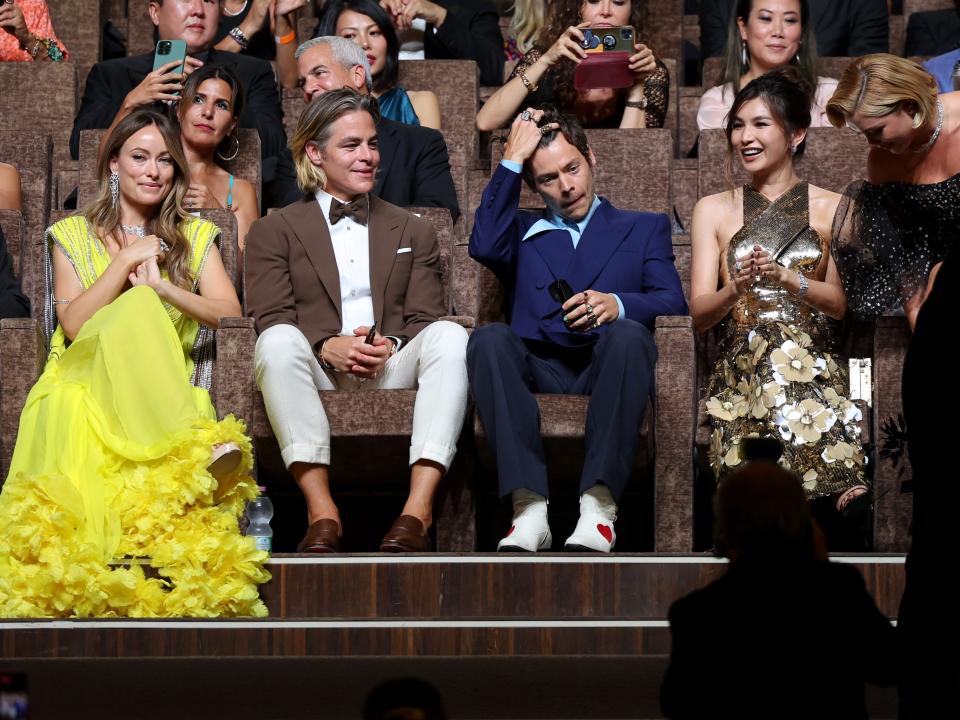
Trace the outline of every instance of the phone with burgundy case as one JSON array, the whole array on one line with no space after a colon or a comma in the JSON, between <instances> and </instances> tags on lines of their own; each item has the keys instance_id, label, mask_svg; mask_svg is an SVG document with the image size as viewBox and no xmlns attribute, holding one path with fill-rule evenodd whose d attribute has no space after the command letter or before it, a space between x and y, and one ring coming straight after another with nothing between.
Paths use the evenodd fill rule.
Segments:
<instances>
[{"instance_id":1,"label":"phone with burgundy case","mask_svg":"<svg viewBox=\"0 0 960 720\"><path fill-rule=\"evenodd\" d=\"M584 41L579 44L587 53L587 57L578 63L574 75L574 87L578 90L584 90L602 88L623 88L632 86L635 78L629 67L629 59L634 50L635 32L629 25L619 27L583 28Z\"/></svg>"}]
</instances>

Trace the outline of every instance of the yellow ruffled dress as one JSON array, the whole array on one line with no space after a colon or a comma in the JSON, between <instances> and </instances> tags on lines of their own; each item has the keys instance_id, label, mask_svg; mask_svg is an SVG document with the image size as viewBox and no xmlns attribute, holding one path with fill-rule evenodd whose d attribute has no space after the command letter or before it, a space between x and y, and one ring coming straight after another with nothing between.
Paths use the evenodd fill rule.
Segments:
<instances>
[{"instance_id":1,"label":"yellow ruffled dress","mask_svg":"<svg viewBox=\"0 0 960 720\"><path fill-rule=\"evenodd\" d=\"M166 617L265 616L257 585L270 579L263 566L268 557L237 529L245 502L258 494L251 474L252 452L243 424L231 415L218 422L207 390L190 385L199 323L162 301L150 287L134 287L94 314L69 344L59 326L54 333L45 369L26 399L11 467L0 497L0 617ZM74 216L54 224L46 238L65 252L86 290L107 267L111 258L82 217ZM220 231L212 223L191 218L181 227L192 246L191 271L196 279ZM215 443L237 442L244 454L238 469L218 482L206 469Z\"/></svg>"}]
</instances>

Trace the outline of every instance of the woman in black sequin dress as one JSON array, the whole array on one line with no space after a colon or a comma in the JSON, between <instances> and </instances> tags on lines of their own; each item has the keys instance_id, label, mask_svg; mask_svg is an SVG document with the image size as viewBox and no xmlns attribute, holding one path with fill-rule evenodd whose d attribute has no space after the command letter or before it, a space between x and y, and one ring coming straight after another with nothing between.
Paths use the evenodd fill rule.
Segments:
<instances>
[{"instance_id":1,"label":"woman in black sequin dress","mask_svg":"<svg viewBox=\"0 0 960 720\"><path fill-rule=\"evenodd\" d=\"M826 110L833 126L849 125L863 133L870 145L866 180L850 184L845 193L834 222L833 251L852 312L864 319L871 319L902 305L912 328L941 262L960 236L960 93L937 94L936 80L914 62L890 55L876 54L855 59L844 72Z\"/></svg>"}]
</instances>

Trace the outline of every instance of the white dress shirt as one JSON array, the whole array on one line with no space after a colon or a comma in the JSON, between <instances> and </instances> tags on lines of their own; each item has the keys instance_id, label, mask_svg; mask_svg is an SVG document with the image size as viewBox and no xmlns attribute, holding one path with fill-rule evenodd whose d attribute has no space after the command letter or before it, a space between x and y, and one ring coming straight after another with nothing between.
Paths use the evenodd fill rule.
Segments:
<instances>
[{"instance_id":1,"label":"white dress shirt","mask_svg":"<svg viewBox=\"0 0 960 720\"><path fill-rule=\"evenodd\" d=\"M344 216L334 226L329 223L329 212L334 197L322 189L317 191L316 196L329 230L339 275L343 326L340 335L353 336L355 327L372 325L375 320L370 283L369 244L369 236L368 227L355 222L351 217Z\"/></svg>"}]
</instances>

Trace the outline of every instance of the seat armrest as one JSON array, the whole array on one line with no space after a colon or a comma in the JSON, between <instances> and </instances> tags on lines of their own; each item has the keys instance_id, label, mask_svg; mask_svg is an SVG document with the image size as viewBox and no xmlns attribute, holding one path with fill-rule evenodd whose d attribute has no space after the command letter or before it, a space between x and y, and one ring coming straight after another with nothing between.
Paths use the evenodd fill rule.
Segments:
<instances>
[{"instance_id":1,"label":"seat armrest","mask_svg":"<svg viewBox=\"0 0 960 720\"><path fill-rule=\"evenodd\" d=\"M658 350L655 387L655 552L690 552L693 548L693 501L694 467L693 455L697 396L696 377L695 335L691 316L660 316L656 322L655 340Z\"/></svg>"},{"instance_id":2,"label":"seat armrest","mask_svg":"<svg viewBox=\"0 0 960 720\"><path fill-rule=\"evenodd\" d=\"M0 485L6 477L18 433L19 421L28 393L39 376L46 360L47 350L44 335L38 322L30 317L0 320L0 407L2 414L0 425L0 474Z\"/></svg>"},{"instance_id":3,"label":"seat armrest","mask_svg":"<svg viewBox=\"0 0 960 720\"><path fill-rule=\"evenodd\" d=\"M216 359L214 365L211 392L211 398L220 418L230 413L248 424L252 421L256 387L254 369L254 353L256 341L254 319L242 317L221 318L216 334Z\"/></svg>"}]
</instances>

